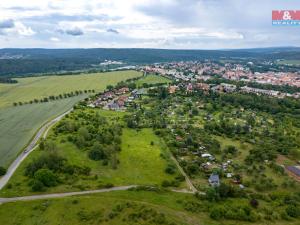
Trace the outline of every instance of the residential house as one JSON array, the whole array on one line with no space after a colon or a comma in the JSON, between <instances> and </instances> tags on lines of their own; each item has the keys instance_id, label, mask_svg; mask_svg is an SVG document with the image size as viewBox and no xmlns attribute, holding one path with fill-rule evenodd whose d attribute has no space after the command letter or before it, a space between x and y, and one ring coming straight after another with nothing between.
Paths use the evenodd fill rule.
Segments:
<instances>
[{"instance_id":1,"label":"residential house","mask_svg":"<svg viewBox=\"0 0 300 225\"><path fill-rule=\"evenodd\" d=\"M210 185L214 187L218 187L220 185L220 181L219 176L218 174L211 174L208 180Z\"/></svg>"},{"instance_id":2,"label":"residential house","mask_svg":"<svg viewBox=\"0 0 300 225\"><path fill-rule=\"evenodd\" d=\"M116 96L117 95L120 95L125 94L129 92L129 88L128 87L125 87L121 88L115 91Z\"/></svg>"},{"instance_id":3,"label":"residential house","mask_svg":"<svg viewBox=\"0 0 300 225\"><path fill-rule=\"evenodd\" d=\"M169 86L168 90L169 94L171 94L175 93L178 87L176 86Z\"/></svg>"},{"instance_id":4,"label":"residential house","mask_svg":"<svg viewBox=\"0 0 300 225\"><path fill-rule=\"evenodd\" d=\"M210 88L209 84L203 83L197 83L196 86L197 89L201 90L206 91L206 92L210 90Z\"/></svg>"},{"instance_id":5,"label":"residential house","mask_svg":"<svg viewBox=\"0 0 300 225\"><path fill-rule=\"evenodd\" d=\"M192 92L193 90L193 86L190 82L186 87L186 91L188 92Z\"/></svg>"},{"instance_id":6,"label":"residential house","mask_svg":"<svg viewBox=\"0 0 300 225\"><path fill-rule=\"evenodd\" d=\"M300 179L300 166L287 166L286 169L291 172L297 177Z\"/></svg>"},{"instance_id":7,"label":"residential house","mask_svg":"<svg viewBox=\"0 0 300 225\"><path fill-rule=\"evenodd\" d=\"M237 88L236 85L224 83L221 83L220 85L222 88L224 92L228 92L228 93L236 91Z\"/></svg>"},{"instance_id":8,"label":"residential house","mask_svg":"<svg viewBox=\"0 0 300 225\"><path fill-rule=\"evenodd\" d=\"M107 92L105 92L102 96L102 100L104 100L113 99L114 97L114 93L111 91Z\"/></svg>"},{"instance_id":9,"label":"residential house","mask_svg":"<svg viewBox=\"0 0 300 225\"><path fill-rule=\"evenodd\" d=\"M245 87L241 87L241 91L246 93L250 93L261 94L267 95L275 97L279 95L280 93L279 91L269 90L267 90L255 88L244 86Z\"/></svg>"},{"instance_id":10,"label":"residential house","mask_svg":"<svg viewBox=\"0 0 300 225\"><path fill-rule=\"evenodd\" d=\"M107 105L108 109L116 111L121 109L120 108L118 104L114 102L110 103Z\"/></svg>"}]
</instances>

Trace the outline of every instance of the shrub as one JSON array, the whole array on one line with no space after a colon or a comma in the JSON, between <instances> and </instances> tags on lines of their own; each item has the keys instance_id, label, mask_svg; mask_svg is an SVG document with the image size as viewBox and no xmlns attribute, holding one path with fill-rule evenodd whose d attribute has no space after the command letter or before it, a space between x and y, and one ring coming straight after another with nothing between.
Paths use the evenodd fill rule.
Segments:
<instances>
[{"instance_id":1,"label":"shrub","mask_svg":"<svg viewBox=\"0 0 300 225\"><path fill-rule=\"evenodd\" d=\"M166 180L165 179L162 183L162 187L169 187L170 186L170 182Z\"/></svg>"},{"instance_id":2,"label":"shrub","mask_svg":"<svg viewBox=\"0 0 300 225\"><path fill-rule=\"evenodd\" d=\"M220 195L218 191L214 188L208 188L206 191L206 195L205 195L207 200L212 201L216 201L220 200Z\"/></svg>"},{"instance_id":3,"label":"shrub","mask_svg":"<svg viewBox=\"0 0 300 225\"><path fill-rule=\"evenodd\" d=\"M297 218L300 217L300 208L294 205L289 205L286 209L286 213L291 217Z\"/></svg>"},{"instance_id":4,"label":"shrub","mask_svg":"<svg viewBox=\"0 0 300 225\"><path fill-rule=\"evenodd\" d=\"M176 176L175 179L179 181L180 182L181 182L185 181L185 177L184 176L180 174L181 175Z\"/></svg>"},{"instance_id":5,"label":"shrub","mask_svg":"<svg viewBox=\"0 0 300 225\"><path fill-rule=\"evenodd\" d=\"M39 169L34 175L35 182L36 181L40 181L43 185L48 187L55 186L56 186L57 182L57 178L55 174L51 171L48 169Z\"/></svg>"},{"instance_id":6,"label":"shrub","mask_svg":"<svg viewBox=\"0 0 300 225\"><path fill-rule=\"evenodd\" d=\"M1 176L5 175L7 171L4 167L0 166L0 176Z\"/></svg>"},{"instance_id":7,"label":"shrub","mask_svg":"<svg viewBox=\"0 0 300 225\"><path fill-rule=\"evenodd\" d=\"M180 184L180 182L176 180L170 181L164 180L162 183L162 187L178 187Z\"/></svg>"},{"instance_id":8,"label":"shrub","mask_svg":"<svg viewBox=\"0 0 300 225\"><path fill-rule=\"evenodd\" d=\"M224 150L224 151L226 154L230 154L235 155L238 151L238 149L234 146L231 145L227 146Z\"/></svg>"},{"instance_id":9,"label":"shrub","mask_svg":"<svg viewBox=\"0 0 300 225\"><path fill-rule=\"evenodd\" d=\"M210 217L215 220L219 220L223 218L225 213L225 210L223 206L216 206L218 207L213 207L210 212Z\"/></svg>"},{"instance_id":10,"label":"shrub","mask_svg":"<svg viewBox=\"0 0 300 225\"><path fill-rule=\"evenodd\" d=\"M89 158L96 161L104 159L107 159L107 156L102 146L97 142L95 142L92 148L89 152L88 154Z\"/></svg>"},{"instance_id":11,"label":"shrub","mask_svg":"<svg viewBox=\"0 0 300 225\"><path fill-rule=\"evenodd\" d=\"M174 174L176 171L176 166L172 164L168 164L165 170L166 173L170 174Z\"/></svg>"},{"instance_id":12,"label":"shrub","mask_svg":"<svg viewBox=\"0 0 300 225\"><path fill-rule=\"evenodd\" d=\"M66 160L62 157L61 157L54 152L50 152L52 153L46 153L41 155L39 158L35 159L26 166L25 171L25 175L28 176L33 177L36 171L37 171L42 168L46 168L55 172L63 171L65 166L65 162Z\"/></svg>"},{"instance_id":13,"label":"shrub","mask_svg":"<svg viewBox=\"0 0 300 225\"><path fill-rule=\"evenodd\" d=\"M45 189L45 187L42 182L38 180L34 180L32 186L32 191L36 192L40 191L44 191Z\"/></svg>"},{"instance_id":14,"label":"shrub","mask_svg":"<svg viewBox=\"0 0 300 225\"><path fill-rule=\"evenodd\" d=\"M250 204L253 208L257 208L259 204L259 203L256 199L252 199L250 200Z\"/></svg>"}]
</instances>

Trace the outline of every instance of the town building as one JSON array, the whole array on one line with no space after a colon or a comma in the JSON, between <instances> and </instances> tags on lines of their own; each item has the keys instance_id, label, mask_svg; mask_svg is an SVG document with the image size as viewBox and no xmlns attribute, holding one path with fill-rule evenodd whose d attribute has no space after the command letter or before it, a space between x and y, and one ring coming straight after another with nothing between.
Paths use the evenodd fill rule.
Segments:
<instances>
[{"instance_id":1,"label":"town building","mask_svg":"<svg viewBox=\"0 0 300 225\"><path fill-rule=\"evenodd\" d=\"M220 185L220 181L219 176L218 174L211 174L208 180L210 185L214 187L218 187Z\"/></svg>"}]
</instances>

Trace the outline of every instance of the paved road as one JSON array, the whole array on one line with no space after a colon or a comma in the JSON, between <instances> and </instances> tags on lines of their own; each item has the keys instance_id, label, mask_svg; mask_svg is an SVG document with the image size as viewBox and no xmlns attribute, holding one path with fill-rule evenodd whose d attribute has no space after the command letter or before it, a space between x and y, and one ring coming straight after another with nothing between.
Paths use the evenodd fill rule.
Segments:
<instances>
[{"instance_id":1,"label":"paved road","mask_svg":"<svg viewBox=\"0 0 300 225\"><path fill-rule=\"evenodd\" d=\"M24 196L20 197L4 198L0 198L0 204L10 202L22 201L26 201L42 199L56 198L72 196L82 195L100 193L107 192L118 191L127 190L131 188L137 187L137 185L132 185L128 186L125 186L115 187L103 189L86 191L74 192L62 193L46 194L42 195Z\"/></svg>"},{"instance_id":2,"label":"paved road","mask_svg":"<svg viewBox=\"0 0 300 225\"><path fill-rule=\"evenodd\" d=\"M24 159L36 148L37 148L37 144L38 140L42 137L43 134L43 138L45 138L50 128L56 123L60 120L66 115L72 111L74 109L70 109L70 110L60 115L54 119L50 121L40 128L36 134L33 139L26 148L15 160L9 167L7 170L7 172L0 180L0 190L5 186L16 170Z\"/></svg>"}]
</instances>

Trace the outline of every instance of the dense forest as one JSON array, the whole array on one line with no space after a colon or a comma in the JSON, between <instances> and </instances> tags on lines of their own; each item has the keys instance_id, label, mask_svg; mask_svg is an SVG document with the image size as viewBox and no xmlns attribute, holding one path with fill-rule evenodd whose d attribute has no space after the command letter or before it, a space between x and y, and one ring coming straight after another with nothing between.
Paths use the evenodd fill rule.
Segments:
<instances>
[{"instance_id":1,"label":"dense forest","mask_svg":"<svg viewBox=\"0 0 300 225\"><path fill-rule=\"evenodd\" d=\"M121 61L127 64L143 64L161 62L176 61L199 60L210 59L214 60L223 59L245 59L254 61L265 60L288 59L300 59L300 48L278 48L256 49L226 50L174 50L152 49L102 49L97 49L0 49L0 76L22 76L30 74L47 73L53 73L63 71L68 71L85 70L99 68L99 63L105 60L116 60Z\"/></svg>"}]
</instances>

